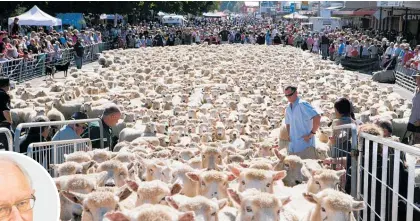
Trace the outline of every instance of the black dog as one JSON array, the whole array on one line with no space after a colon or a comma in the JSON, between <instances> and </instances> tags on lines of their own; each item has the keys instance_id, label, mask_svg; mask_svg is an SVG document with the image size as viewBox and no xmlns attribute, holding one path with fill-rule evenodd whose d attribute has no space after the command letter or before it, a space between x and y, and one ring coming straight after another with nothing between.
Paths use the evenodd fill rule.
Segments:
<instances>
[{"instance_id":1,"label":"black dog","mask_svg":"<svg viewBox=\"0 0 420 221\"><path fill-rule=\"evenodd\" d=\"M48 66L44 67L47 69L45 71L47 76L50 76L54 78L54 75L56 71L56 68L53 66Z\"/></svg>"},{"instance_id":2,"label":"black dog","mask_svg":"<svg viewBox=\"0 0 420 221\"><path fill-rule=\"evenodd\" d=\"M56 65L55 66L56 71L64 71L64 76L67 77L67 72L69 68L70 64L70 61L68 61L68 62L64 64L60 64Z\"/></svg>"}]
</instances>

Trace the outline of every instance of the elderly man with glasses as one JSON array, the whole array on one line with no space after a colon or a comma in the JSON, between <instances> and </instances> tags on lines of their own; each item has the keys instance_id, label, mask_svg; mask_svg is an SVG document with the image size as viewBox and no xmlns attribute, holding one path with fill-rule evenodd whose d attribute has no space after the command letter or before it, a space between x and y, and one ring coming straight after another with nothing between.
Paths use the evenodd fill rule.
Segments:
<instances>
[{"instance_id":1,"label":"elderly man with glasses","mask_svg":"<svg viewBox=\"0 0 420 221\"><path fill-rule=\"evenodd\" d=\"M12 220L33 221L33 210L35 202L35 190L32 189L31 181L28 175L25 170L20 167L16 162L10 159L6 158L0 158L0 220Z\"/></svg>"},{"instance_id":2,"label":"elderly man with glasses","mask_svg":"<svg viewBox=\"0 0 420 221\"><path fill-rule=\"evenodd\" d=\"M290 140L288 151L289 155L297 155L303 159L307 159L315 156L315 139L314 137L320 125L320 113L306 101L302 100L298 97L298 92L296 86L286 86L284 89L285 96L288 98L289 104L286 109L285 122L289 136L289 142Z\"/></svg>"}]
</instances>

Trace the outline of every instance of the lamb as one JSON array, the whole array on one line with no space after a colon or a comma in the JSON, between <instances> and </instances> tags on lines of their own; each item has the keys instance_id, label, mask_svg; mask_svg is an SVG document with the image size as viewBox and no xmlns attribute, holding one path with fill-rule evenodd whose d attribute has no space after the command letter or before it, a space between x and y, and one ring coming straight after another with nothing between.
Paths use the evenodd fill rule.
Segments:
<instances>
[{"instance_id":1,"label":"lamb","mask_svg":"<svg viewBox=\"0 0 420 221\"><path fill-rule=\"evenodd\" d=\"M137 200L135 204L136 207L140 206L144 204L166 204L165 197L174 195L180 192L182 188L180 184L176 183L172 185L173 184L168 184L158 180L149 181L138 183L132 180L127 180L126 182L129 187L133 191L137 194Z\"/></svg>"},{"instance_id":2,"label":"lamb","mask_svg":"<svg viewBox=\"0 0 420 221\"><path fill-rule=\"evenodd\" d=\"M279 160L279 163L275 166L275 170L285 170L287 171L287 175L283 180L284 185L287 186L293 186L302 183L305 179L301 171L303 164L303 162L301 158L295 155L286 156L282 155L279 151L275 150L275 153Z\"/></svg>"},{"instance_id":3,"label":"lamb","mask_svg":"<svg viewBox=\"0 0 420 221\"><path fill-rule=\"evenodd\" d=\"M195 172L191 172L185 173L191 180L200 184L199 190L199 194L206 197L210 199L215 198L220 199L227 198L227 193L228 183L236 179L236 178L232 173L215 171L205 171L201 173Z\"/></svg>"},{"instance_id":4,"label":"lamb","mask_svg":"<svg viewBox=\"0 0 420 221\"><path fill-rule=\"evenodd\" d=\"M79 151L69 154L64 154L65 161L67 162L71 161L79 163L87 162L91 160L92 159L89 153L81 151Z\"/></svg>"},{"instance_id":5,"label":"lamb","mask_svg":"<svg viewBox=\"0 0 420 221\"><path fill-rule=\"evenodd\" d=\"M65 162L61 164L50 164L50 166L51 168L56 170L57 172L57 176L63 176L77 174L87 174L89 169L93 167L95 164L95 162L93 161L86 162L82 163L78 163L70 161L69 162Z\"/></svg>"},{"instance_id":6,"label":"lamb","mask_svg":"<svg viewBox=\"0 0 420 221\"><path fill-rule=\"evenodd\" d=\"M254 169L246 169L235 167L231 165L227 165L231 171L238 179L239 186L238 191L243 193L245 190L254 188L262 192L275 193L273 188L276 183L275 182L280 180L286 177L287 173L286 171L273 171Z\"/></svg>"},{"instance_id":7,"label":"lamb","mask_svg":"<svg viewBox=\"0 0 420 221\"><path fill-rule=\"evenodd\" d=\"M102 221L106 213L119 209L119 203L129 197L131 192L126 185L121 188L116 192L110 192L100 191L92 192L87 194L72 192L68 192L64 191L62 194L68 199L72 202L81 205L83 209L81 216L81 220L86 221Z\"/></svg>"},{"instance_id":8,"label":"lamb","mask_svg":"<svg viewBox=\"0 0 420 221\"><path fill-rule=\"evenodd\" d=\"M65 119L70 119L73 113L77 112L81 110L82 104L80 103L61 103L63 102L59 99L57 99L53 101L53 104L54 108L55 108L63 114Z\"/></svg>"},{"instance_id":9,"label":"lamb","mask_svg":"<svg viewBox=\"0 0 420 221\"><path fill-rule=\"evenodd\" d=\"M104 186L113 187L115 186L120 187L124 185L125 183L125 179L129 176L129 172L127 166L126 166L122 163L119 161L114 160L110 160L102 163L98 165L96 172L100 173L101 172L107 172L106 177L104 181Z\"/></svg>"},{"instance_id":10,"label":"lamb","mask_svg":"<svg viewBox=\"0 0 420 221\"><path fill-rule=\"evenodd\" d=\"M126 141L130 142L134 140L139 137L143 137L156 136L156 128L154 124L150 122L145 125L144 130L138 129L129 128L125 128L120 132L119 137L119 141Z\"/></svg>"},{"instance_id":11,"label":"lamb","mask_svg":"<svg viewBox=\"0 0 420 221\"><path fill-rule=\"evenodd\" d=\"M62 113L56 109L57 108L51 107L53 108L48 111L46 116L47 116L50 121L62 121L66 120L66 119Z\"/></svg>"},{"instance_id":12,"label":"lamb","mask_svg":"<svg viewBox=\"0 0 420 221\"><path fill-rule=\"evenodd\" d=\"M234 190L229 188L228 191L230 199L236 204L239 209L238 214L236 218L237 221L248 220L260 220L275 221L279 220L294 221L299 221L298 217L293 210L285 210L284 208L290 201L290 197L286 197L279 199L275 196L273 194L261 192L255 189L249 189L243 193L239 193Z\"/></svg>"},{"instance_id":13,"label":"lamb","mask_svg":"<svg viewBox=\"0 0 420 221\"><path fill-rule=\"evenodd\" d=\"M216 199L211 200L206 198L202 196L197 196L193 198L188 197L180 195L172 196L166 197L168 204L179 211L184 212L193 211L195 215L195 220L208 221L219 221L219 214L218 216L219 211L223 209L227 204L227 199L215 200Z\"/></svg>"},{"instance_id":14,"label":"lamb","mask_svg":"<svg viewBox=\"0 0 420 221\"><path fill-rule=\"evenodd\" d=\"M132 210L126 211L118 211L110 213L105 214L105 217L110 221L158 221L156 220L163 221L195 221L195 216L193 212L181 212L168 206L162 205L155 205L145 204Z\"/></svg>"},{"instance_id":15,"label":"lamb","mask_svg":"<svg viewBox=\"0 0 420 221\"><path fill-rule=\"evenodd\" d=\"M196 171L190 166L188 165L184 165L174 169L172 172L172 183L177 183L181 185L182 187L180 194L182 194L189 197L193 197L198 195L199 193L199 183L192 180L186 175L188 172L192 172Z\"/></svg>"},{"instance_id":16,"label":"lamb","mask_svg":"<svg viewBox=\"0 0 420 221\"><path fill-rule=\"evenodd\" d=\"M308 178L307 187L307 192L316 194L321 191L328 188L334 189L338 186L340 181L340 177L345 174L346 174L346 170L342 170L336 171L327 169L315 170L307 170L306 168L302 168L302 171L307 178Z\"/></svg>"},{"instance_id":17,"label":"lamb","mask_svg":"<svg viewBox=\"0 0 420 221\"><path fill-rule=\"evenodd\" d=\"M218 148L207 146L209 147L205 147L202 151L202 163L201 168L205 168L209 169L218 170L219 168L218 166L222 164L222 158L220 150L216 149Z\"/></svg>"},{"instance_id":18,"label":"lamb","mask_svg":"<svg viewBox=\"0 0 420 221\"><path fill-rule=\"evenodd\" d=\"M364 209L365 205L363 201L356 201L350 196L344 193L331 189L326 189L316 194L310 193L303 193L306 200L316 205L311 211L309 211L303 220L306 221L319 221L323 220L328 221L348 221L346 220L356 221L352 211L358 211Z\"/></svg>"}]
</instances>

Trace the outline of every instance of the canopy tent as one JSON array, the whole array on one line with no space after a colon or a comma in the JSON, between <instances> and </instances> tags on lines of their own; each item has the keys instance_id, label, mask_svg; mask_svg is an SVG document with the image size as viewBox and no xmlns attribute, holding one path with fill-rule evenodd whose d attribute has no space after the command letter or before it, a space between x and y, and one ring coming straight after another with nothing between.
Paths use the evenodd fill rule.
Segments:
<instances>
[{"instance_id":1,"label":"canopy tent","mask_svg":"<svg viewBox=\"0 0 420 221\"><path fill-rule=\"evenodd\" d=\"M115 19L115 15L113 14L101 14L100 17L101 20L113 20ZM118 14L117 15L117 19L119 20L123 20L123 16Z\"/></svg>"},{"instance_id":2,"label":"canopy tent","mask_svg":"<svg viewBox=\"0 0 420 221\"><path fill-rule=\"evenodd\" d=\"M13 23L15 18L19 18L19 24L21 25L36 26L61 26L62 24L62 20L49 15L41 10L35 5L35 6L30 9L30 10L26 12L21 15L14 17L12 17L8 19L8 23L9 25Z\"/></svg>"},{"instance_id":3,"label":"canopy tent","mask_svg":"<svg viewBox=\"0 0 420 221\"><path fill-rule=\"evenodd\" d=\"M203 13L204 18L205 17L207 17L220 18L228 16L222 12L217 12L213 13L209 12L210 13Z\"/></svg>"},{"instance_id":4,"label":"canopy tent","mask_svg":"<svg viewBox=\"0 0 420 221\"><path fill-rule=\"evenodd\" d=\"M297 12L293 12L293 13L283 16L284 18L291 19L308 19L308 16L306 16L302 15Z\"/></svg>"}]
</instances>

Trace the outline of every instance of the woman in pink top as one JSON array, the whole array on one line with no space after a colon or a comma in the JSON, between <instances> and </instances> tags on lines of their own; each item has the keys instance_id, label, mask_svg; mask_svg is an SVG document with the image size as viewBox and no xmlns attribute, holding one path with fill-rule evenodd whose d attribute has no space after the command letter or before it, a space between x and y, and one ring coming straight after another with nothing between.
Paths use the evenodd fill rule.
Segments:
<instances>
[{"instance_id":1,"label":"woman in pink top","mask_svg":"<svg viewBox=\"0 0 420 221\"><path fill-rule=\"evenodd\" d=\"M314 41L311 35L309 35L307 39L307 44L309 52L310 50L311 52L312 48Z\"/></svg>"},{"instance_id":2,"label":"woman in pink top","mask_svg":"<svg viewBox=\"0 0 420 221\"><path fill-rule=\"evenodd\" d=\"M315 53L319 54L319 39L317 35L315 35L312 49L312 52Z\"/></svg>"}]
</instances>

